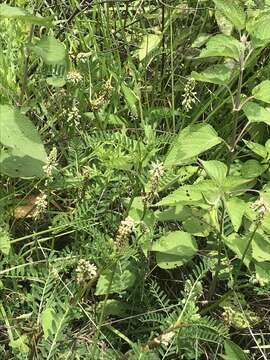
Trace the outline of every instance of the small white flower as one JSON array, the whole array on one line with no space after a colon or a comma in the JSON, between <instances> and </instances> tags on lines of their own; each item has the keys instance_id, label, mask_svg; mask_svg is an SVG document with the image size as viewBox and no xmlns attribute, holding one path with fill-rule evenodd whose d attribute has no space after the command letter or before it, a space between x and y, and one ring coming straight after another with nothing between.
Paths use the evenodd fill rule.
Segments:
<instances>
[{"instance_id":1,"label":"small white flower","mask_svg":"<svg viewBox=\"0 0 270 360\"><path fill-rule=\"evenodd\" d=\"M54 146L50 153L48 157L47 156L47 161L45 165L43 166L43 170L45 174L47 177L51 177L54 169L58 164L57 163L57 150Z\"/></svg>"},{"instance_id":2,"label":"small white flower","mask_svg":"<svg viewBox=\"0 0 270 360\"><path fill-rule=\"evenodd\" d=\"M91 280L92 279L97 275L97 267L93 264L86 260L82 259L80 259L77 266L76 271L77 282L80 283Z\"/></svg>"},{"instance_id":3,"label":"small white flower","mask_svg":"<svg viewBox=\"0 0 270 360\"><path fill-rule=\"evenodd\" d=\"M35 203L35 209L33 215L33 216L35 219L39 218L42 213L44 213L48 205L47 199L47 195L43 192L41 192L41 194L36 198Z\"/></svg>"},{"instance_id":4,"label":"small white flower","mask_svg":"<svg viewBox=\"0 0 270 360\"><path fill-rule=\"evenodd\" d=\"M130 236L135 230L135 221L129 216L124 220L122 220L118 229L116 237L116 242L118 245L122 243L127 240Z\"/></svg>"},{"instance_id":5,"label":"small white flower","mask_svg":"<svg viewBox=\"0 0 270 360\"><path fill-rule=\"evenodd\" d=\"M67 80L74 84L76 84L80 82L81 80L82 82L82 77L79 71L75 70L71 70L67 75Z\"/></svg>"}]
</instances>

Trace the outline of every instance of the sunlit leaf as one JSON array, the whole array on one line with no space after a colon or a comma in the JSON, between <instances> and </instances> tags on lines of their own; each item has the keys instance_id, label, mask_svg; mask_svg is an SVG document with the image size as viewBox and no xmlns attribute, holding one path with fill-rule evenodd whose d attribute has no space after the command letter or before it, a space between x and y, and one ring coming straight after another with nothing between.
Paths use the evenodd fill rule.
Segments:
<instances>
[{"instance_id":1,"label":"sunlit leaf","mask_svg":"<svg viewBox=\"0 0 270 360\"><path fill-rule=\"evenodd\" d=\"M232 76L232 70L225 65L223 64L216 64L218 65L213 65L202 72L199 73L194 71L191 74L191 76L194 80L199 81L207 82L215 84L224 85L230 81Z\"/></svg>"},{"instance_id":2,"label":"sunlit leaf","mask_svg":"<svg viewBox=\"0 0 270 360\"><path fill-rule=\"evenodd\" d=\"M239 229L241 225L243 216L247 207L247 204L241 199L237 197L233 197L225 201L226 208L233 226L236 233Z\"/></svg>"},{"instance_id":3,"label":"sunlit leaf","mask_svg":"<svg viewBox=\"0 0 270 360\"><path fill-rule=\"evenodd\" d=\"M220 57L231 58L237 61L239 61L240 55L243 50L243 45L237 40L234 37L222 34L217 35L210 38L206 45L206 48L202 50L200 56L201 58L210 57Z\"/></svg>"},{"instance_id":4,"label":"sunlit leaf","mask_svg":"<svg viewBox=\"0 0 270 360\"><path fill-rule=\"evenodd\" d=\"M5 174L15 177L18 176L22 177L43 176L44 174L43 167L47 160L47 156L38 132L32 123L27 117L17 110L7 105L2 105L0 108L0 143L7 148L0 151L0 171Z\"/></svg>"},{"instance_id":5,"label":"sunlit leaf","mask_svg":"<svg viewBox=\"0 0 270 360\"><path fill-rule=\"evenodd\" d=\"M45 64L50 65L61 65L66 63L67 59L67 52L65 47L64 44L57 39L52 36L45 36L40 40L38 42L33 48L34 53L38 56L41 57Z\"/></svg>"},{"instance_id":6,"label":"sunlit leaf","mask_svg":"<svg viewBox=\"0 0 270 360\"><path fill-rule=\"evenodd\" d=\"M252 94L256 99L270 104L270 80L265 80L258 85L252 90ZM269 126L269 123L268 124Z\"/></svg>"},{"instance_id":7,"label":"sunlit leaf","mask_svg":"<svg viewBox=\"0 0 270 360\"><path fill-rule=\"evenodd\" d=\"M213 0L214 4L215 3L216 7L231 23L239 30L243 29L245 26L246 20L246 16L242 3L238 0Z\"/></svg>"},{"instance_id":8,"label":"sunlit leaf","mask_svg":"<svg viewBox=\"0 0 270 360\"><path fill-rule=\"evenodd\" d=\"M178 165L190 162L195 157L209 149L220 143L221 141L216 132L209 124L193 124L195 125L190 125L183 129L178 136L175 141L166 158L165 163L166 166L174 165Z\"/></svg>"},{"instance_id":9,"label":"sunlit leaf","mask_svg":"<svg viewBox=\"0 0 270 360\"><path fill-rule=\"evenodd\" d=\"M196 242L193 237L189 234L185 232L181 231L176 231L167 234L158 239L152 246L152 251L156 252L156 258L158 266L162 268L169 269L185 264L188 261L195 255L198 249Z\"/></svg>"}]
</instances>

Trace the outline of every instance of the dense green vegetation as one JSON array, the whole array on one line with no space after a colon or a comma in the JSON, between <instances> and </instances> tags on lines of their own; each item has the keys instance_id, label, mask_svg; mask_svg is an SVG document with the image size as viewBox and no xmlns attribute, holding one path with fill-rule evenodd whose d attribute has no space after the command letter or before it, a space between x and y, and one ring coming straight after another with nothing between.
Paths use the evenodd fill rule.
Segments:
<instances>
[{"instance_id":1,"label":"dense green vegetation","mask_svg":"<svg viewBox=\"0 0 270 360\"><path fill-rule=\"evenodd\" d=\"M270 33L270 0L264 0L42 0L2 0L0 6L0 352L0 359L176 360L223 359L227 360L270 359L269 309L270 279L270 68L269 55Z\"/></svg>"}]
</instances>

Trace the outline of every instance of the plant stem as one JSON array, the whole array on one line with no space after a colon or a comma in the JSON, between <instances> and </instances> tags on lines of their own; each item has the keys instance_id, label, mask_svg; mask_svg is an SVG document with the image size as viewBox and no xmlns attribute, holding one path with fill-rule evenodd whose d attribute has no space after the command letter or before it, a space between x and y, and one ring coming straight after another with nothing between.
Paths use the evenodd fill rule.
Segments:
<instances>
[{"instance_id":1,"label":"plant stem","mask_svg":"<svg viewBox=\"0 0 270 360\"><path fill-rule=\"evenodd\" d=\"M22 77L21 91L19 103L20 106L24 105L23 104L24 97L26 93L26 92L28 77L28 70L29 64L30 52L29 48L32 41L33 36L34 32L34 25L31 25L31 27L28 36L28 40L26 50L25 49L26 54L24 64L23 76Z\"/></svg>"},{"instance_id":2,"label":"plant stem","mask_svg":"<svg viewBox=\"0 0 270 360\"><path fill-rule=\"evenodd\" d=\"M208 294L208 300L210 300L213 296L215 292L217 284L219 272L220 272L221 264L221 256L223 241L224 226L225 208L224 200L222 198L222 205L220 222L220 226L218 240L218 264L217 262L215 273L212 281L210 287Z\"/></svg>"}]
</instances>

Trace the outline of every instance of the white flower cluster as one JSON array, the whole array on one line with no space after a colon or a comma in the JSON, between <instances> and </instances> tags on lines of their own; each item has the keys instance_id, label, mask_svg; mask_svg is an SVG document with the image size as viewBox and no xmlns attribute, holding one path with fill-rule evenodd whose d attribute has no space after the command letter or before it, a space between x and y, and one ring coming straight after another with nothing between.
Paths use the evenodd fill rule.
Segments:
<instances>
[{"instance_id":1,"label":"white flower cluster","mask_svg":"<svg viewBox=\"0 0 270 360\"><path fill-rule=\"evenodd\" d=\"M41 194L36 198L35 203L35 208L33 213L33 217L36 219L38 219L40 216L46 209L48 205L47 199L47 195L43 192L41 192Z\"/></svg>"},{"instance_id":2,"label":"white flower cluster","mask_svg":"<svg viewBox=\"0 0 270 360\"><path fill-rule=\"evenodd\" d=\"M54 146L50 153L48 157L47 156L47 161L43 168L45 174L48 178L52 176L52 173L54 169L58 164L57 163L57 150Z\"/></svg>"},{"instance_id":3,"label":"white flower cluster","mask_svg":"<svg viewBox=\"0 0 270 360\"><path fill-rule=\"evenodd\" d=\"M184 94L181 96L183 97L182 104L183 107L187 112L192 109L193 104L198 100L196 96L197 94L198 93L194 91L195 87L195 80L191 79L189 79L186 84L184 88Z\"/></svg>"},{"instance_id":4,"label":"white flower cluster","mask_svg":"<svg viewBox=\"0 0 270 360\"><path fill-rule=\"evenodd\" d=\"M67 77L67 81L68 81L74 84L77 84L82 81L82 77L79 71L75 70L72 70L68 72Z\"/></svg>"},{"instance_id":5,"label":"white flower cluster","mask_svg":"<svg viewBox=\"0 0 270 360\"><path fill-rule=\"evenodd\" d=\"M77 281L78 283L82 283L90 280L94 278L97 274L97 267L93 264L86 260L82 259L80 259L77 266L76 270L76 275Z\"/></svg>"},{"instance_id":6,"label":"white flower cluster","mask_svg":"<svg viewBox=\"0 0 270 360\"><path fill-rule=\"evenodd\" d=\"M80 112L76 104L73 104L72 108L69 111L67 115L67 122L70 123L75 123L73 124L78 125L81 118Z\"/></svg>"},{"instance_id":7,"label":"white flower cluster","mask_svg":"<svg viewBox=\"0 0 270 360\"><path fill-rule=\"evenodd\" d=\"M122 220L118 229L116 237L116 244L119 245L126 241L135 230L135 223L133 219L129 216L124 220Z\"/></svg>"},{"instance_id":8,"label":"white flower cluster","mask_svg":"<svg viewBox=\"0 0 270 360\"><path fill-rule=\"evenodd\" d=\"M147 203L151 203L158 194L158 190L160 182L161 177L164 175L164 168L163 163L157 161L157 162L151 164L150 175L151 175L150 184L150 188L149 192L146 193L144 197L144 201Z\"/></svg>"}]
</instances>

